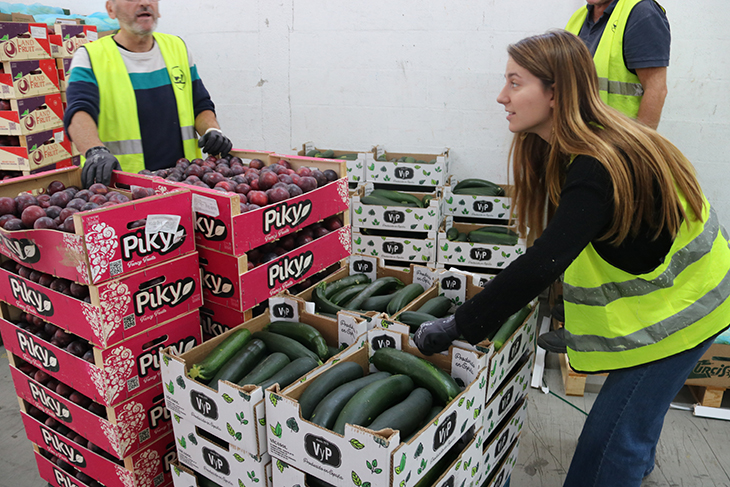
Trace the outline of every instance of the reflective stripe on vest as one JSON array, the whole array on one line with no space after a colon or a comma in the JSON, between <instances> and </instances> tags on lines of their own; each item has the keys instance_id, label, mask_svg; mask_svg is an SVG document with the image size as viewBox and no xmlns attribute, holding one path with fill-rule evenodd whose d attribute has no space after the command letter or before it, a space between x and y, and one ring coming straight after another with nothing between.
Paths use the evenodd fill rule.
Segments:
<instances>
[{"instance_id":1,"label":"reflective stripe on vest","mask_svg":"<svg viewBox=\"0 0 730 487\"><path fill-rule=\"evenodd\" d=\"M626 24L631 10L642 0L620 0L616 5L608 20L594 55L594 61L599 81L599 93L604 102L632 118L637 117L640 104L643 93L643 88L638 77L626 68L623 55L623 41ZM584 6L577 10L573 15L566 26L566 30L578 35L585 22L589 10Z\"/></svg>"},{"instance_id":2,"label":"reflective stripe on vest","mask_svg":"<svg viewBox=\"0 0 730 487\"><path fill-rule=\"evenodd\" d=\"M596 371L611 370L639 365L670 356L693 347L726 327L730 322L730 251L726 232L721 227L716 214L707 201L702 217L705 223L694 219L684 197L680 194L680 200L688 216L688 222L683 223L663 263L651 272L639 275L628 274L604 261L590 243L565 271L564 286L566 339L571 366L580 371Z\"/></svg>"},{"instance_id":3,"label":"reflective stripe on vest","mask_svg":"<svg viewBox=\"0 0 730 487\"><path fill-rule=\"evenodd\" d=\"M84 46L87 50L99 88L100 105L98 127L100 139L118 159L124 171L137 172L144 169L143 149L139 125L136 99L131 81L118 47L110 35ZM183 41L178 37L165 34L154 33L154 37L159 47L167 68L175 95L185 157L192 159L203 156L197 145L197 139L194 127L194 111L192 93L192 84L187 50Z\"/></svg>"}]
</instances>

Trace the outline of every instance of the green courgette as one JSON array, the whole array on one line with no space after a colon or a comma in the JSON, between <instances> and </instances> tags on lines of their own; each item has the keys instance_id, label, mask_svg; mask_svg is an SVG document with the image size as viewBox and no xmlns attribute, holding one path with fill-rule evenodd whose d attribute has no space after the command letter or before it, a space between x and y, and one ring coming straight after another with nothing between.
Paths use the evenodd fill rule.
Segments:
<instances>
[{"instance_id":1,"label":"green courgette","mask_svg":"<svg viewBox=\"0 0 730 487\"><path fill-rule=\"evenodd\" d=\"M244 346L251 340L252 335L249 329L241 327L231 332L229 336L222 341L201 361L193 364L188 372L188 376L193 379L199 379L203 381L207 381L213 378L220 368L227 362Z\"/></svg>"},{"instance_id":2,"label":"green courgette","mask_svg":"<svg viewBox=\"0 0 730 487\"><path fill-rule=\"evenodd\" d=\"M394 374L408 374L418 386L427 388L441 404L447 404L462 392L453 378L448 374L426 360L401 350L386 347L377 350L372 356L370 360L378 370L390 372Z\"/></svg>"},{"instance_id":3,"label":"green courgette","mask_svg":"<svg viewBox=\"0 0 730 487\"><path fill-rule=\"evenodd\" d=\"M232 383L236 383L249 372L265 357L267 351L265 343L258 339L253 339L245 345L227 362L219 370L211 380L209 384L213 389L218 390L218 381L228 381Z\"/></svg>"},{"instance_id":4,"label":"green courgette","mask_svg":"<svg viewBox=\"0 0 730 487\"><path fill-rule=\"evenodd\" d=\"M339 362L324 372L315 377L298 399L302 417L308 421L316 407L325 396L341 385L363 377L363 369L357 362Z\"/></svg>"},{"instance_id":5,"label":"green courgette","mask_svg":"<svg viewBox=\"0 0 730 487\"><path fill-rule=\"evenodd\" d=\"M370 283L365 283L361 284L358 284L342 289L330 297L330 301L339 306L342 306L351 300L365 288Z\"/></svg>"},{"instance_id":6,"label":"green courgette","mask_svg":"<svg viewBox=\"0 0 730 487\"><path fill-rule=\"evenodd\" d=\"M507 226L497 225L488 225L476 229L471 232L480 233L500 233L516 237L520 236L513 230Z\"/></svg>"},{"instance_id":7,"label":"green courgette","mask_svg":"<svg viewBox=\"0 0 730 487\"><path fill-rule=\"evenodd\" d=\"M298 358L307 356L322 364L317 354L296 340L283 335L278 334L268 331L258 331L253 334L253 337L260 339L265 343L268 349L274 352L281 352L287 355L292 361Z\"/></svg>"},{"instance_id":8,"label":"green courgette","mask_svg":"<svg viewBox=\"0 0 730 487\"><path fill-rule=\"evenodd\" d=\"M468 241L474 243L498 245L506 245L513 246L518 243L518 238L519 237L502 233L492 232L472 231L468 233Z\"/></svg>"},{"instance_id":9,"label":"green courgette","mask_svg":"<svg viewBox=\"0 0 730 487\"><path fill-rule=\"evenodd\" d=\"M250 372L238 381L238 385L242 386L250 384L257 384L262 381L267 379L279 371L291 362L289 358L286 354L279 352L274 352L266 357Z\"/></svg>"},{"instance_id":10,"label":"green courgette","mask_svg":"<svg viewBox=\"0 0 730 487\"><path fill-rule=\"evenodd\" d=\"M415 330L423 323L428 321L432 321L438 318L432 315L418 311L403 311L395 316L395 320L408 325L411 329L411 332L415 333Z\"/></svg>"},{"instance_id":11,"label":"green courgette","mask_svg":"<svg viewBox=\"0 0 730 487\"><path fill-rule=\"evenodd\" d=\"M311 416L310 421L315 424L327 429L331 429L340 413L350 399L359 391L366 386L372 383L383 380L391 376L389 372L377 372L341 385L331 392L326 395L316 406Z\"/></svg>"},{"instance_id":12,"label":"green courgette","mask_svg":"<svg viewBox=\"0 0 730 487\"><path fill-rule=\"evenodd\" d=\"M305 346L311 351L315 353L320 360L326 360L328 354L327 343L319 331L311 325L299 322L280 321L276 321L269 324L266 328L268 331L294 339Z\"/></svg>"},{"instance_id":13,"label":"green courgette","mask_svg":"<svg viewBox=\"0 0 730 487\"><path fill-rule=\"evenodd\" d=\"M433 398L430 392L424 388L416 388L404 400L381 413L367 427L375 432L385 428L389 428L400 431L400 438L404 438L408 436L419 428L423 420L429 412L433 402Z\"/></svg>"},{"instance_id":14,"label":"green courgette","mask_svg":"<svg viewBox=\"0 0 730 487\"><path fill-rule=\"evenodd\" d=\"M388 207L391 206L416 207L420 207L421 206L411 202L401 202L395 201L381 196L368 195L360 197L360 202L365 205L382 206Z\"/></svg>"},{"instance_id":15,"label":"green courgette","mask_svg":"<svg viewBox=\"0 0 730 487\"><path fill-rule=\"evenodd\" d=\"M341 310L346 309L341 306L336 305L324 296L324 285L317 285L313 290L311 296L312 300L315 304L315 309L317 312L330 314L335 315Z\"/></svg>"},{"instance_id":16,"label":"green courgette","mask_svg":"<svg viewBox=\"0 0 730 487\"><path fill-rule=\"evenodd\" d=\"M307 473L305 477L305 482L308 487L335 487L334 485L326 482Z\"/></svg>"},{"instance_id":17,"label":"green courgette","mask_svg":"<svg viewBox=\"0 0 730 487\"><path fill-rule=\"evenodd\" d=\"M393 297L394 293L392 294L388 294L376 296L372 296L364 301L361 307L362 310L369 311L378 311L385 312L388 304Z\"/></svg>"},{"instance_id":18,"label":"green courgette","mask_svg":"<svg viewBox=\"0 0 730 487\"><path fill-rule=\"evenodd\" d=\"M413 432L405 438L401 437L401 441L406 443L410 441L413 436L421 430L432 422L434 418L440 414L444 409L441 405L437 405L431 407L427 414L423 419L419 427Z\"/></svg>"},{"instance_id":19,"label":"green courgette","mask_svg":"<svg viewBox=\"0 0 730 487\"><path fill-rule=\"evenodd\" d=\"M415 196L408 193L397 191L378 189L376 189L369 195L374 196L381 197L397 202L405 204L411 203L419 207L423 207L422 201Z\"/></svg>"},{"instance_id":20,"label":"green courgette","mask_svg":"<svg viewBox=\"0 0 730 487\"><path fill-rule=\"evenodd\" d=\"M343 289L359 284L370 283L371 279L365 274L358 273L350 275L333 282L325 284L324 297L331 299L333 295L334 295Z\"/></svg>"},{"instance_id":21,"label":"green courgette","mask_svg":"<svg viewBox=\"0 0 730 487\"><path fill-rule=\"evenodd\" d=\"M447 240L452 241L456 241L458 237L459 233L459 232L458 228L451 226L446 232L446 236Z\"/></svg>"},{"instance_id":22,"label":"green courgette","mask_svg":"<svg viewBox=\"0 0 730 487\"><path fill-rule=\"evenodd\" d=\"M352 300L348 304L348 308L353 309L360 309L365 300L375 295L384 294L393 289L403 286L403 283L397 278L390 276L386 276L377 279L371 283Z\"/></svg>"},{"instance_id":23,"label":"green courgette","mask_svg":"<svg viewBox=\"0 0 730 487\"><path fill-rule=\"evenodd\" d=\"M509 317L505 322L498 330L491 339L495 346L495 351L499 351L506 341L525 320L532 310L528 305Z\"/></svg>"},{"instance_id":24,"label":"green courgette","mask_svg":"<svg viewBox=\"0 0 730 487\"><path fill-rule=\"evenodd\" d=\"M345 424L367 426L380 414L387 409L398 403L407 397L414 388L414 381L406 374L397 374L380 381L369 384L355 394L347 403L338 416L332 430L340 435L344 434Z\"/></svg>"},{"instance_id":25,"label":"green courgette","mask_svg":"<svg viewBox=\"0 0 730 487\"><path fill-rule=\"evenodd\" d=\"M286 387L302 376L314 369L318 366L318 362L310 357L299 357L288 364L267 379L260 382L257 385L261 386L264 390L278 382L280 390Z\"/></svg>"},{"instance_id":26,"label":"green courgette","mask_svg":"<svg viewBox=\"0 0 730 487\"><path fill-rule=\"evenodd\" d=\"M439 318L446 316L451 308L453 304L450 299L444 296L437 296L427 301L420 307L416 311L429 314Z\"/></svg>"},{"instance_id":27,"label":"green courgette","mask_svg":"<svg viewBox=\"0 0 730 487\"><path fill-rule=\"evenodd\" d=\"M424 290L422 285L418 283L412 283L395 292L393 297L387 307L386 312L391 316L422 294Z\"/></svg>"}]
</instances>

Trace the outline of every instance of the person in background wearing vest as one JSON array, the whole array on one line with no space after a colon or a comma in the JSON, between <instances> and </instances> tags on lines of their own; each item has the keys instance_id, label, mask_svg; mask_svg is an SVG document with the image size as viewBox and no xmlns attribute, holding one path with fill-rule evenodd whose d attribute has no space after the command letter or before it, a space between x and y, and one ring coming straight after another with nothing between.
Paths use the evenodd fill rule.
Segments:
<instances>
[{"instance_id":1,"label":"person in background wearing vest","mask_svg":"<svg viewBox=\"0 0 730 487\"><path fill-rule=\"evenodd\" d=\"M669 62L671 37L669 24L664 10L655 0L587 0L588 5L575 11L565 29L579 36L585 43L593 57L598 72L600 93L603 101L627 115L640 121L652 128L657 129L667 92L666 73Z\"/></svg>"},{"instance_id":2,"label":"person in background wearing vest","mask_svg":"<svg viewBox=\"0 0 730 487\"><path fill-rule=\"evenodd\" d=\"M79 49L73 57L67 93L68 104L64 117L64 123L69 136L86 158L82 171L82 183L86 188L97 181L108 186L113 169L136 173L143 169L155 170L172 167L182 156L191 160L202 156L200 148L208 154L226 156L233 144L221 131L215 113L215 107L182 40L178 37L154 32L159 17L158 0L107 0L106 7L110 18L119 20L120 30L115 35L104 37Z\"/></svg>"},{"instance_id":3,"label":"person in background wearing vest","mask_svg":"<svg viewBox=\"0 0 730 487\"><path fill-rule=\"evenodd\" d=\"M609 372L583 428L565 482L564 487L638 487L653 468L656 448L667 410L695 365L717 336L730 325L730 250L727 236L698 183L693 166L674 145L650 128L607 106L599 96L599 81L589 52L579 38L563 30L527 38L508 47L506 83L496 100L506 108L510 131L515 134L511 149L515 207L520 234L535 228L539 236L526 252L498 274L481 292L458 308L455 315L421 324L413 339L425 355L443 351L460 335L475 345L499 327L509 316L521 309L564 272L565 334L571 367L582 372ZM542 223L548 201L556 209L546 227Z\"/></svg>"}]
</instances>

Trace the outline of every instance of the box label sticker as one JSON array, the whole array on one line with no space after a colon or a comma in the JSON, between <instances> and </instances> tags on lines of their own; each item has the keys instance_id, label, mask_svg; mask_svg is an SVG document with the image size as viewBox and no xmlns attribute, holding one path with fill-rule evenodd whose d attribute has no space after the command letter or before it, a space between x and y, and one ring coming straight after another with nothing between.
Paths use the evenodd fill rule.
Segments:
<instances>
[{"instance_id":1,"label":"box label sticker","mask_svg":"<svg viewBox=\"0 0 730 487\"><path fill-rule=\"evenodd\" d=\"M208 216L215 217L219 216L220 212L216 201L212 198L207 197L197 194L192 195L193 206L193 210L198 213L201 213Z\"/></svg>"},{"instance_id":2,"label":"box label sticker","mask_svg":"<svg viewBox=\"0 0 730 487\"><path fill-rule=\"evenodd\" d=\"M150 234L165 233L174 234L177 232L181 217L180 215L172 215L156 214L147 216L145 228L145 233L149 235Z\"/></svg>"},{"instance_id":3,"label":"box label sticker","mask_svg":"<svg viewBox=\"0 0 730 487\"><path fill-rule=\"evenodd\" d=\"M299 310L296 301L287 298L279 297L269 298L270 320L274 321L278 320L283 321L290 321L299 322Z\"/></svg>"},{"instance_id":4,"label":"box label sticker","mask_svg":"<svg viewBox=\"0 0 730 487\"><path fill-rule=\"evenodd\" d=\"M42 39L47 39L47 28L44 26L30 26L30 33L33 38Z\"/></svg>"}]
</instances>

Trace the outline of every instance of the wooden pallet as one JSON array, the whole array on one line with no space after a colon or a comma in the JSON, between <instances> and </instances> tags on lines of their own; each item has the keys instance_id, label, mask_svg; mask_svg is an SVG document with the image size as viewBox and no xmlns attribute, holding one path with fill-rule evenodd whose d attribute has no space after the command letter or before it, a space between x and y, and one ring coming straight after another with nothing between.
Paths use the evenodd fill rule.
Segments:
<instances>
[{"instance_id":1,"label":"wooden pallet","mask_svg":"<svg viewBox=\"0 0 730 487\"><path fill-rule=\"evenodd\" d=\"M723 387L699 386L688 386L694 397L702 406L709 407L713 407L717 408L721 407L724 392L727 389Z\"/></svg>"}]
</instances>

